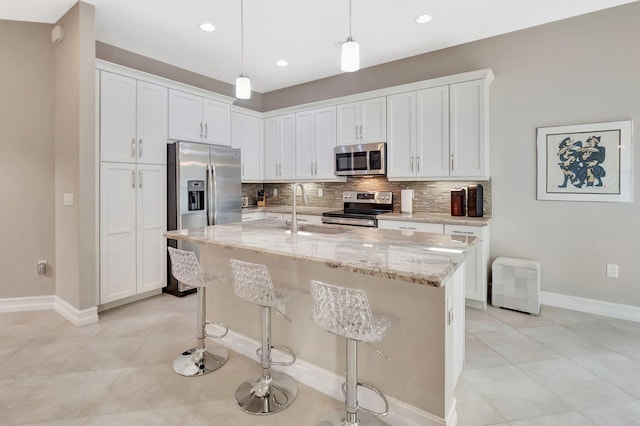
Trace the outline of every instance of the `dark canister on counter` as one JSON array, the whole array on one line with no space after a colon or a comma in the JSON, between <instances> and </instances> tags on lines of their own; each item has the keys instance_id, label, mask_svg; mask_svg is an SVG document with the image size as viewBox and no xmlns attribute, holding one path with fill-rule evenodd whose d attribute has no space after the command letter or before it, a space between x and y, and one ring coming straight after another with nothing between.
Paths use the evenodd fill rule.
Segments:
<instances>
[{"instance_id":1,"label":"dark canister on counter","mask_svg":"<svg viewBox=\"0 0 640 426\"><path fill-rule=\"evenodd\" d=\"M451 191L451 216L464 216L466 213L465 207L466 193L465 189L457 189Z\"/></svg>"},{"instance_id":2,"label":"dark canister on counter","mask_svg":"<svg viewBox=\"0 0 640 426\"><path fill-rule=\"evenodd\" d=\"M483 187L480 183L476 185L470 185L468 188L467 215L470 217L483 217Z\"/></svg>"}]
</instances>

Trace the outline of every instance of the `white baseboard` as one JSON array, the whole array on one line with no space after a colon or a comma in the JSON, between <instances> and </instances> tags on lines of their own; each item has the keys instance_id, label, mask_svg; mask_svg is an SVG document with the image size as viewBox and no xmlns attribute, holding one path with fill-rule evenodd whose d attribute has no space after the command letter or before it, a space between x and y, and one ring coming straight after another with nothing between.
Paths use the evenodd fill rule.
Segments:
<instances>
[{"instance_id":1,"label":"white baseboard","mask_svg":"<svg viewBox=\"0 0 640 426\"><path fill-rule=\"evenodd\" d=\"M344 377L298 358L293 366L286 367L273 366L274 370L284 372L292 377L297 381L340 401L344 400L341 390L341 386L344 381ZM390 407L388 415L381 420L396 426L457 426L456 402L454 398L446 420L437 416L391 397L387 397ZM257 360L256 349L260 343L230 329L228 335L222 339L210 339L209 341L219 343L249 358ZM359 398L363 406L379 407L379 402L374 399L369 400L364 396ZM206 334L220 334L220 329L208 324ZM273 358L279 360L277 351L274 351Z\"/></svg>"},{"instance_id":2,"label":"white baseboard","mask_svg":"<svg viewBox=\"0 0 640 426\"><path fill-rule=\"evenodd\" d=\"M620 304L566 295L546 292L541 292L541 304L551 306L578 311L593 314L631 321L640 322L640 307Z\"/></svg>"},{"instance_id":3,"label":"white baseboard","mask_svg":"<svg viewBox=\"0 0 640 426\"><path fill-rule=\"evenodd\" d=\"M54 298L53 294L48 296L33 296L29 297L7 298L0 299L0 313L42 310L49 310L53 309L54 303Z\"/></svg>"},{"instance_id":4,"label":"white baseboard","mask_svg":"<svg viewBox=\"0 0 640 426\"><path fill-rule=\"evenodd\" d=\"M96 306L82 310L77 309L64 300L55 295L54 308L56 312L57 312L76 326L81 326L93 323L98 322L98 311Z\"/></svg>"},{"instance_id":5,"label":"white baseboard","mask_svg":"<svg viewBox=\"0 0 640 426\"><path fill-rule=\"evenodd\" d=\"M37 296L14 298L8 298L0 299L0 313L45 310L54 310L75 325L80 326L96 322L98 321L97 306L83 310L78 310L67 302L56 296L51 295L49 296Z\"/></svg>"}]
</instances>

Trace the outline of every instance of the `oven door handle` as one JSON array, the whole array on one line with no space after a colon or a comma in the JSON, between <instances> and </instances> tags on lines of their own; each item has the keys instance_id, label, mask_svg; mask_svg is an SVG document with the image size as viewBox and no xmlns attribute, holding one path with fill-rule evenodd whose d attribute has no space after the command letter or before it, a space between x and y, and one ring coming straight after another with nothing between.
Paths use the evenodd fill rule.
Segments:
<instances>
[{"instance_id":1,"label":"oven door handle","mask_svg":"<svg viewBox=\"0 0 640 426\"><path fill-rule=\"evenodd\" d=\"M377 227L377 219L360 219L337 217L332 217L322 216L322 223L328 224L347 225L358 226L373 227Z\"/></svg>"}]
</instances>

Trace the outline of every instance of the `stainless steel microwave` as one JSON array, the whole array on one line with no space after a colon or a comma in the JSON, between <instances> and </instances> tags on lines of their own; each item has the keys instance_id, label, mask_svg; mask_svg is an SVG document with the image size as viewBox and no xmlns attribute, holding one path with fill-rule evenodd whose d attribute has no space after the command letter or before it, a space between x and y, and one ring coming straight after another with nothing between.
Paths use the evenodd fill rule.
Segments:
<instances>
[{"instance_id":1,"label":"stainless steel microwave","mask_svg":"<svg viewBox=\"0 0 640 426\"><path fill-rule=\"evenodd\" d=\"M353 176L386 175L386 142L376 143L362 144L338 146L334 148L335 160L335 175L340 176Z\"/></svg>"}]
</instances>

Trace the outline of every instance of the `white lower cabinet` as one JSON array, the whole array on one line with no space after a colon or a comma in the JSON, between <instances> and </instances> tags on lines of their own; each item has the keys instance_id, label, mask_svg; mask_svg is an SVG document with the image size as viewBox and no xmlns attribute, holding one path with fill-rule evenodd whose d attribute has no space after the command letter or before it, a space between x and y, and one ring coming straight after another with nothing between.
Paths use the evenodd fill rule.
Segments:
<instances>
[{"instance_id":1,"label":"white lower cabinet","mask_svg":"<svg viewBox=\"0 0 640 426\"><path fill-rule=\"evenodd\" d=\"M475 237L479 239L476 245L472 247L472 253L466 258L465 283L465 296L468 305L486 310L487 300L487 280L490 243L489 237L490 233L489 225L481 227L458 225L444 225L444 233L452 235L452 238L465 241L470 237Z\"/></svg>"},{"instance_id":2,"label":"white lower cabinet","mask_svg":"<svg viewBox=\"0 0 640 426\"><path fill-rule=\"evenodd\" d=\"M162 236L166 229L166 166L123 163L112 163L102 162L100 169L100 305L166 286L166 239Z\"/></svg>"}]
</instances>

